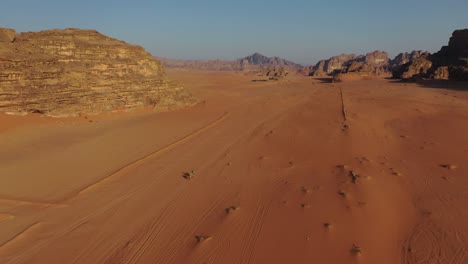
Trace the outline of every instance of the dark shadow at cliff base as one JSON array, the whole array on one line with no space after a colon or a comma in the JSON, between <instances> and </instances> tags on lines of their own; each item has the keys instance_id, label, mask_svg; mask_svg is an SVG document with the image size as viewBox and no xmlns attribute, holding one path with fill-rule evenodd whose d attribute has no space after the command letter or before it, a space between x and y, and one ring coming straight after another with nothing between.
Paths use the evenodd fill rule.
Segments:
<instances>
[{"instance_id":1,"label":"dark shadow at cliff base","mask_svg":"<svg viewBox=\"0 0 468 264\"><path fill-rule=\"evenodd\" d=\"M402 84L409 83L413 83L417 84L421 87L425 88L444 89L451 90L464 91L468 91L468 81L464 81L442 80L420 80L412 81L406 80L392 79L388 79L389 82L394 83L398 83Z\"/></svg>"},{"instance_id":2,"label":"dark shadow at cliff base","mask_svg":"<svg viewBox=\"0 0 468 264\"><path fill-rule=\"evenodd\" d=\"M415 82L420 86L426 88L446 89L450 90L467 91L468 91L468 81L459 81L439 80L419 80Z\"/></svg>"},{"instance_id":3,"label":"dark shadow at cliff base","mask_svg":"<svg viewBox=\"0 0 468 264\"><path fill-rule=\"evenodd\" d=\"M322 77L320 78L313 78L316 80L320 81L322 83L331 83L333 82L333 78L331 77Z\"/></svg>"}]
</instances>

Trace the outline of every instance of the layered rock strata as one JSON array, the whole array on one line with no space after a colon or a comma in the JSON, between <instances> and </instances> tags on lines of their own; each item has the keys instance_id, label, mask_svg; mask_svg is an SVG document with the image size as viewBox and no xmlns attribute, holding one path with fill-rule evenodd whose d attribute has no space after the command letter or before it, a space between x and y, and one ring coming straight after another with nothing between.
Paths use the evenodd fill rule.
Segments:
<instances>
[{"instance_id":1,"label":"layered rock strata","mask_svg":"<svg viewBox=\"0 0 468 264\"><path fill-rule=\"evenodd\" d=\"M182 107L193 104L195 100L187 89L167 79L162 64L140 46L131 45L101 34L93 30L70 29L12 34L12 30L2 29L0 35L0 111L18 114L31 112L59 116L75 115L81 113L98 113L119 110L152 107L165 110Z\"/></svg>"}]
</instances>

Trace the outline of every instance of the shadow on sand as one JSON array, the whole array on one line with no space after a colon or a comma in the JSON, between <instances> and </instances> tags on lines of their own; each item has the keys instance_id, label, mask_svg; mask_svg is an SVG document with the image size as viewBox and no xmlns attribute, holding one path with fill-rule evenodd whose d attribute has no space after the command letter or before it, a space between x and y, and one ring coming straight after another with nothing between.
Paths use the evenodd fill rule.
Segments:
<instances>
[{"instance_id":1,"label":"shadow on sand","mask_svg":"<svg viewBox=\"0 0 468 264\"><path fill-rule=\"evenodd\" d=\"M425 88L442 89L452 90L463 91L468 91L468 81L463 81L441 80L423 80L411 81L395 79L387 78L388 81L392 83L412 83L417 84L421 87Z\"/></svg>"},{"instance_id":2,"label":"shadow on sand","mask_svg":"<svg viewBox=\"0 0 468 264\"><path fill-rule=\"evenodd\" d=\"M322 83L331 83L333 82L333 78L331 77L321 77L319 78L317 77L312 78L319 81Z\"/></svg>"}]
</instances>

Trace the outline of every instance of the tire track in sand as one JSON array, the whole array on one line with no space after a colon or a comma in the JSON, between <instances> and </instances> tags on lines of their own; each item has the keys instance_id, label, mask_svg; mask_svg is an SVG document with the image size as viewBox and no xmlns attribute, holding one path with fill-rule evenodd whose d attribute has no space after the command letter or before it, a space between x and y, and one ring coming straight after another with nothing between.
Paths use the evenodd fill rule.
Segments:
<instances>
[{"instance_id":1,"label":"tire track in sand","mask_svg":"<svg viewBox=\"0 0 468 264\"><path fill-rule=\"evenodd\" d=\"M56 207L64 207L69 206L63 202L69 201L84 193L85 193L95 188L109 180L114 177L129 171L137 167L145 162L150 159L162 153L171 149L176 146L181 144L189 140L214 126L226 119L231 113L226 111L224 114L211 123L200 128L190 133L182 138L159 149L143 157L129 163L118 169L112 173L103 178L96 182L91 183L85 186L80 190L71 194L71 195L66 196L62 199L54 201L45 201L25 200L17 198L9 197L0 197L0 203L11 203L29 205L33 206Z\"/></svg>"},{"instance_id":2,"label":"tire track in sand","mask_svg":"<svg viewBox=\"0 0 468 264\"><path fill-rule=\"evenodd\" d=\"M32 232L35 229L40 225L40 222L36 222L32 224L27 226L18 233L16 235L0 244L0 251L12 244L22 239L28 235L28 233Z\"/></svg>"},{"instance_id":3,"label":"tire track in sand","mask_svg":"<svg viewBox=\"0 0 468 264\"><path fill-rule=\"evenodd\" d=\"M183 143L187 141L222 122L224 120L230 115L230 112L227 112L213 122L201 128L170 144L149 154L126 165L120 168L99 181L89 184L73 195L64 199L65 200L70 200L75 198L80 195L89 191L101 185L112 178L121 174L128 172L144 163L148 160Z\"/></svg>"},{"instance_id":4,"label":"tire track in sand","mask_svg":"<svg viewBox=\"0 0 468 264\"><path fill-rule=\"evenodd\" d=\"M466 256L467 250L462 245L464 244L459 241L454 241L451 239L453 235L457 236L459 232L442 229L427 220L415 227L409 238L406 242L403 248L403 257L402 262L405 264L422 264L420 263L435 264L443 263L450 264L462 264L466 263Z\"/></svg>"},{"instance_id":5,"label":"tire track in sand","mask_svg":"<svg viewBox=\"0 0 468 264\"><path fill-rule=\"evenodd\" d=\"M135 194L143 190L143 189L150 188L158 181L160 177L158 177L148 184L134 190L113 200L109 203L99 208L99 209L81 217L63 228L52 233L48 239L40 241L39 243L35 243L34 245L23 251L21 255L13 259L9 263L24 263L24 259L33 254L42 248L49 246L52 242L57 240L63 237L69 233L77 229L86 224L93 219L106 212L110 210L119 204L131 198ZM166 170L160 175L166 175ZM79 255L75 260L79 259Z\"/></svg>"}]
</instances>

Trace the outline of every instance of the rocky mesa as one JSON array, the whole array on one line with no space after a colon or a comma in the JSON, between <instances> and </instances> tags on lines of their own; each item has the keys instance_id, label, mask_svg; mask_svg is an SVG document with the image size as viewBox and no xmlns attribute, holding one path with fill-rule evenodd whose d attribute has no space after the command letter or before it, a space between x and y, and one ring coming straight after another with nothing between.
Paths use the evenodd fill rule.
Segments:
<instances>
[{"instance_id":1,"label":"rocky mesa","mask_svg":"<svg viewBox=\"0 0 468 264\"><path fill-rule=\"evenodd\" d=\"M119 40L108 37L94 30L69 29L22 33L18 34L13 29L0 29L0 111L17 114L33 113L42 113L54 116L67 116L82 113L92 114L111 111L151 107L163 110L178 108L193 104L195 100L187 89L167 79L162 64L140 46L131 45Z\"/></svg>"}]
</instances>

